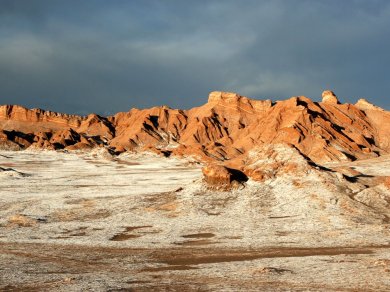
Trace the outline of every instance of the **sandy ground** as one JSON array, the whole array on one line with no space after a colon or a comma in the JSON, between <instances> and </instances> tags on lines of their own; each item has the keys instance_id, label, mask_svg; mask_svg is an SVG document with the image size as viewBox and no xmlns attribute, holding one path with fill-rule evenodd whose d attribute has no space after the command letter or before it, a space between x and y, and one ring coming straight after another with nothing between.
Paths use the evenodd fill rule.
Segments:
<instances>
[{"instance_id":1,"label":"sandy ground","mask_svg":"<svg viewBox=\"0 0 390 292\"><path fill-rule=\"evenodd\" d=\"M390 286L390 244L389 213L390 193L381 182L381 176L390 175L390 159L386 157L371 161L329 166L334 167L346 166L354 168L363 174L352 182L339 175L310 170L305 177L281 177L261 184L250 181L243 188L228 192L208 190L202 183L200 165L189 159L162 158L151 154L123 155L114 158L100 151L74 154L46 151L28 151L18 152L0 151L0 290L11 291L78 291L82 290L109 291L129 290L134 291L166 290L177 291L241 290L272 291L386 291Z\"/></svg>"}]
</instances>

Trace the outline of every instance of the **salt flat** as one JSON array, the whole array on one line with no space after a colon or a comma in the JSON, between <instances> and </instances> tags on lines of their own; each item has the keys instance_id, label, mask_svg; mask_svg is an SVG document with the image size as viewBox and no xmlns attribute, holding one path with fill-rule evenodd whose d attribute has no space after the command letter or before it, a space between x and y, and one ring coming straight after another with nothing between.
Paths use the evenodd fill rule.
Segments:
<instances>
[{"instance_id":1,"label":"salt flat","mask_svg":"<svg viewBox=\"0 0 390 292\"><path fill-rule=\"evenodd\" d=\"M201 166L192 159L165 158L150 153L113 156L102 150L85 153L68 153L30 150L17 152L0 151L0 289L45 290L96 290L137 289L206 290L225 289L238 290L305 291L384 290L390 285L389 268L390 261L388 208L385 204L390 194L381 183L368 188L358 181L351 182L336 174L312 169L303 177L283 176L261 183L249 181L239 189L230 191L218 191L207 188L202 182ZM389 175L388 159L381 159L348 165L367 175ZM376 193L379 197L373 202L365 202L366 196L375 197Z\"/></svg>"}]
</instances>

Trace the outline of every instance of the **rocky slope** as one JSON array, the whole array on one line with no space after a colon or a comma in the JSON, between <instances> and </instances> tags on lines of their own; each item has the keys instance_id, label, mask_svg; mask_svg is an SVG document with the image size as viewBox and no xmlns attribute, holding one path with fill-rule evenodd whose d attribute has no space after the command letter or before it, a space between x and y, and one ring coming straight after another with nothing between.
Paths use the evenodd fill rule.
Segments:
<instances>
[{"instance_id":1,"label":"rocky slope","mask_svg":"<svg viewBox=\"0 0 390 292\"><path fill-rule=\"evenodd\" d=\"M0 106L0 147L10 149L40 148L76 150L97 147L107 147L111 152L138 151L150 150L166 155L193 156L199 160L211 164L215 164L242 171L253 178L261 179L265 174L256 169L253 153L270 145L286 144L308 160L319 164L335 161L348 161L376 157L390 152L390 113L362 99L355 104L342 104L332 91L324 91L322 102L314 102L305 96L293 97L284 101L258 100L250 99L235 93L219 92L210 93L207 104L188 110L172 109L166 106L140 110L134 109L108 117L92 114L86 117L62 114L38 109L28 109L15 105Z\"/></svg>"}]
</instances>

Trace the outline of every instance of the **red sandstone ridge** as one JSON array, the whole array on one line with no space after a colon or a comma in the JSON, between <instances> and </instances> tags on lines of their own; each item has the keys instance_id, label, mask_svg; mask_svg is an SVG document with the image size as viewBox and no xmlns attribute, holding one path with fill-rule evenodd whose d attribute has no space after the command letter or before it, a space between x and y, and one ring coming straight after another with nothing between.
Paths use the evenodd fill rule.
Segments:
<instances>
[{"instance_id":1,"label":"red sandstone ridge","mask_svg":"<svg viewBox=\"0 0 390 292\"><path fill-rule=\"evenodd\" d=\"M5 105L0 107L0 146L15 149L24 149L30 147L53 149L60 149L72 146L73 149L91 147L97 146L114 137L114 129L111 123L106 118L93 114L86 117L82 117L75 115L70 115L41 110L42 109L27 109L23 107L15 105Z\"/></svg>"},{"instance_id":2,"label":"red sandstone ridge","mask_svg":"<svg viewBox=\"0 0 390 292\"><path fill-rule=\"evenodd\" d=\"M283 144L288 145L310 160L319 163L332 161L362 159L384 154L390 152L390 113L361 99L355 104L342 104L332 91L324 91L322 102L314 102L305 96L293 97L285 101L254 100L235 93L219 92L211 92L207 104L188 110L172 109L166 106L147 109L134 109L107 118L92 114L86 117L62 114L36 109L29 110L19 106L0 106L0 146L15 149L22 149L30 147L73 150L104 146L116 152L150 150L160 152L166 155L192 155L205 162L213 162L243 171L248 175L256 175L259 179L266 174L259 173L254 168L255 162L249 154L251 150L262 149L266 146Z\"/></svg>"}]
</instances>

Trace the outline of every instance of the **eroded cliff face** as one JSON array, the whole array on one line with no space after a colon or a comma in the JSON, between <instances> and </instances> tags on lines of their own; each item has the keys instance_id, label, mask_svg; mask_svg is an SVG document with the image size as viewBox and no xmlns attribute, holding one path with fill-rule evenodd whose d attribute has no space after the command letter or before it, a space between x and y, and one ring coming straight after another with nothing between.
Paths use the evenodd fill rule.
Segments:
<instances>
[{"instance_id":1,"label":"eroded cliff face","mask_svg":"<svg viewBox=\"0 0 390 292\"><path fill-rule=\"evenodd\" d=\"M285 101L254 100L235 93L219 92L210 93L207 104L188 110L172 109L166 106L140 110L134 109L107 118L92 114L86 117L62 114L38 109L28 109L18 106L6 105L0 107L0 144L3 148L22 149L32 147L39 148L77 150L98 147L107 147L113 152L150 150L167 155L191 155L204 162L222 165L243 171L248 175L260 178L264 175L254 170L253 152L271 145L285 144L293 149L308 160L319 164L332 161L352 160L374 157L390 152L390 113L362 99L355 104L343 104L332 91L324 91L322 102L314 102L305 96L293 97Z\"/></svg>"},{"instance_id":2,"label":"eroded cliff face","mask_svg":"<svg viewBox=\"0 0 390 292\"><path fill-rule=\"evenodd\" d=\"M115 130L111 123L106 118L93 114L83 117L75 115L70 115L36 109L27 109L23 107L15 105L5 105L0 107L0 146L13 149L37 148L54 149L67 149L72 150L90 148L102 145L114 137Z\"/></svg>"}]
</instances>

